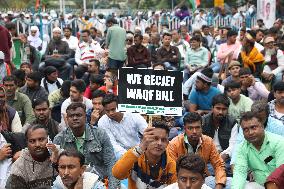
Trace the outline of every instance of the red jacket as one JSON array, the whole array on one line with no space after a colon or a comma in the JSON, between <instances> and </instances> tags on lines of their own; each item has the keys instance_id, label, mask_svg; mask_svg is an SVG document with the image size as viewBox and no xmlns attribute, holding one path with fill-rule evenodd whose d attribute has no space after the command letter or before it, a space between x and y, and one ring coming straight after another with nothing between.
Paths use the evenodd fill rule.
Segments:
<instances>
[{"instance_id":1,"label":"red jacket","mask_svg":"<svg viewBox=\"0 0 284 189\"><path fill-rule=\"evenodd\" d=\"M275 171L271 173L269 177L267 177L267 179L266 183L268 182L272 182L276 184L278 188L279 189L284 189L284 164L280 166L274 170Z\"/></svg>"},{"instance_id":2,"label":"red jacket","mask_svg":"<svg viewBox=\"0 0 284 189\"><path fill-rule=\"evenodd\" d=\"M107 90L106 86L103 86L101 87L97 90L101 90L108 94L109 93L114 93L112 94L117 95L117 86L115 86L112 88L112 92L108 91Z\"/></svg>"}]
</instances>

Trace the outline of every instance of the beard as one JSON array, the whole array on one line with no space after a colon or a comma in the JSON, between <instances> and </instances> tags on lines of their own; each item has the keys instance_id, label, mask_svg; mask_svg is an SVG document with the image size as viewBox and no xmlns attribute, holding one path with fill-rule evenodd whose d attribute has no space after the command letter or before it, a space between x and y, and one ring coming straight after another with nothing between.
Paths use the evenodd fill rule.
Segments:
<instances>
[{"instance_id":1,"label":"beard","mask_svg":"<svg viewBox=\"0 0 284 189\"><path fill-rule=\"evenodd\" d=\"M271 56L276 54L276 49L274 48L270 49L266 49L265 51L266 55L267 55Z\"/></svg>"},{"instance_id":2,"label":"beard","mask_svg":"<svg viewBox=\"0 0 284 189\"><path fill-rule=\"evenodd\" d=\"M225 116L223 115L216 115L215 117L217 120L222 122L225 118Z\"/></svg>"},{"instance_id":3,"label":"beard","mask_svg":"<svg viewBox=\"0 0 284 189\"><path fill-rule=\"evenodd\" d=\"M277 103L281 104L279 105L284 105L284 98L281 98L277 100Z\"/></svg>"},{"instance_id":4,"label":"beard","mask_svg":"<svg viewBox=\"0 0 284 189\"><path fill-rule=\"evenodd\" d=\"M61 37L53 37L53 40L56 42L54 43L59 43L61 41Z\"/></svg>"}]
</instances>

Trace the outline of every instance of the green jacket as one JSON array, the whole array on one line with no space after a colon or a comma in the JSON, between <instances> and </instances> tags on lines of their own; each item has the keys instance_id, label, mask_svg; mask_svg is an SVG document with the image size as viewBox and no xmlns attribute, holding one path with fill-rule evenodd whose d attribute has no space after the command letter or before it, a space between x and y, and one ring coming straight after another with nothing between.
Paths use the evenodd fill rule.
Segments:
<instances>
[{"instance_id":1,"label":"green jacket","mask_svg":"<svg viewBox=\"0 0 284 189\"><path fill-rule=\"evenodd\" d=\"M32 123L31 122L36 119L35 118L33 111L31 102L28 96L24 94L17 91L16 90L15 96L13 100L8 100L8 104L15 109L18 113L20 117L22 125L24 125L28 123Z\"/></svg>"}]
</instances>

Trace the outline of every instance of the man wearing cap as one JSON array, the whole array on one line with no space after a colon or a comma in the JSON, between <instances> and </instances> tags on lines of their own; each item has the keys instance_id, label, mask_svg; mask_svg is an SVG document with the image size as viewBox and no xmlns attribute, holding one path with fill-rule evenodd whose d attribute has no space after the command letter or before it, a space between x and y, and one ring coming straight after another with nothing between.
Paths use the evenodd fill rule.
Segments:
<instances>
[{"instance_id":1,"label":"man wearing cap","mask_svg":"<svg viewBox=\"0 0 284 189\"><path fill-rule=\"evenodd\" d=\"M49 33L48 26L49 18L48 20L49 15L48 14L44 12L42 15L42 28L43 34L47 34L48 36Z\"/></svg>"},{"instance_id":2,"label":"man wearing cap","mask_svg":"<svg viewBox=\"0 0 284 189\"><path fill-rule=\"evenodd\" d=\"M44 78L42 78L41 83L41 85L48 93L49 94L58 89L61 88L63 81L61 78L58 78L58 73L56 68L52 66L47 66L44 70Z\"/></svg>"},{"instance_id":3,"label":"man wearing cap","mask_svg":"<svg viewBox=\"0 0 284 189\"><path fill-rule=\"evenodd\" d=\"M274 82L281 81L282 79L282 77L284 69L284 56L283 52L276 47L274 46L274 42L275 42L273 37L267 37L264 39L264 43L265 49L260 53L262 53L265 59L265 65L263 71L262 76L266 81L270 81L274 78L275 78Z\"/></svg>"},{"instance_id":4,"label":"man wearing cap","mask_svg":"<svg viewBox=\"0 0 284 189\"><path fill-rule=\"evenodd\" d=\"M126 49L130 48L134 43L133 44L134 38L134 36L132 32L127 32L126 37Z\"/></svg>"},{"instance_id":5,"label":"man wearing cap","mask_svg":"<svg viewBox=\"0 0 284 189\"><path fill-rule=\"evenodd\" d=\"M237 61L231 61L229 64L228 69L230 74L231 75L222 81L222 85L225 86L226 84L231 82L234 81L238 82L239 80L239 73L241 66L241 64Z\"/></svg>"},{"instance_id":6,"label":"man wearing cap","mask_svg":"<svg viewBox=\"0 0 284 189\"><path fill-rule=\"evenodd\" d=\"M190 104L189 107L189 111L192 112L196 112L202 115L205 114L209 113L212 108L212 100L215 95L220 94L220 91L216 88L212 86L211 87L213 72L213 70L209 68L210 69L205 69L201 71L201 72L197 77L195 85L195 88L192 89L189 99Z\"/></svg>"},{"instance_id":7,"label":"man wearing cap","mask_svg":"<svg viewBox=\"0 0 284 189\"><path fill-rule=\"evenodd\" d=\"M70 57L71 56L71 52L70 50L67 42L61 40L61 29L57 27L53 29L53 38L48 45L46 50L45 57L45 63L40 66L40 69L43 70L45 66L53 66L57 68L59 72L60 77L64 80L69 79L71 75L72 67L67 63L66 62Z\"/></svg>"}]
</instances>

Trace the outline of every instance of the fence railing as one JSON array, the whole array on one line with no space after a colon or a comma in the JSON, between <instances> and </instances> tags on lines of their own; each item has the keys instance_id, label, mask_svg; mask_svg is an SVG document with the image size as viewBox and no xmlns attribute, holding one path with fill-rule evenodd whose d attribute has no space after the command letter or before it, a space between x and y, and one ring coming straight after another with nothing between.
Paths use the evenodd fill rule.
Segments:
<instances>
[{"instance_id":1,"label":"fence railing","mask_svg":"<svg viewBox=\"0 0 284 189\"><path fill-rule=\"evenodd\" d=\"M200 24L196 20L191 18L192 17L187 17L182 20L175 16L171 17L163 17L161 16L159 20L153 19L155 18L150 18L147 20L139 18L130 19L126 18L121 18L117 19L120 26L127 30L134 31L135 28L138 27L143 31L144 31L146 27L151 27L152 24L156 24L160 33L161 29L162 31L163 26L167 26L167 28L171 30L175 29L179 29L181 25L185 25L189 27L190 30L191 26ZM206 17L206 21L207 25L216 27L225 26L230 26L237 30L242 27L245 22L246 27L250 28L256 25L256 17L247 17L245 18L241 17L235 18L231 16L222 17L218 16L214 17L210 15ZM76 18L62 22L57 17L47 22L42 23L42 29L44 34L48 34L52 38L52 31L54 27L58 27L62 28L68 25L75 33L83 29L87 26L87 23L78 18ZM36 21L32 23L27 23L23 20L16 18L12 22L16 23L18 33L30 33L30 27L35 25L40 26L40 22ZM100 22L101 30L105 30L105 25L98 20L92 20L94 26L96 27L96 24Z\"/></svg>"}]
</instances>

